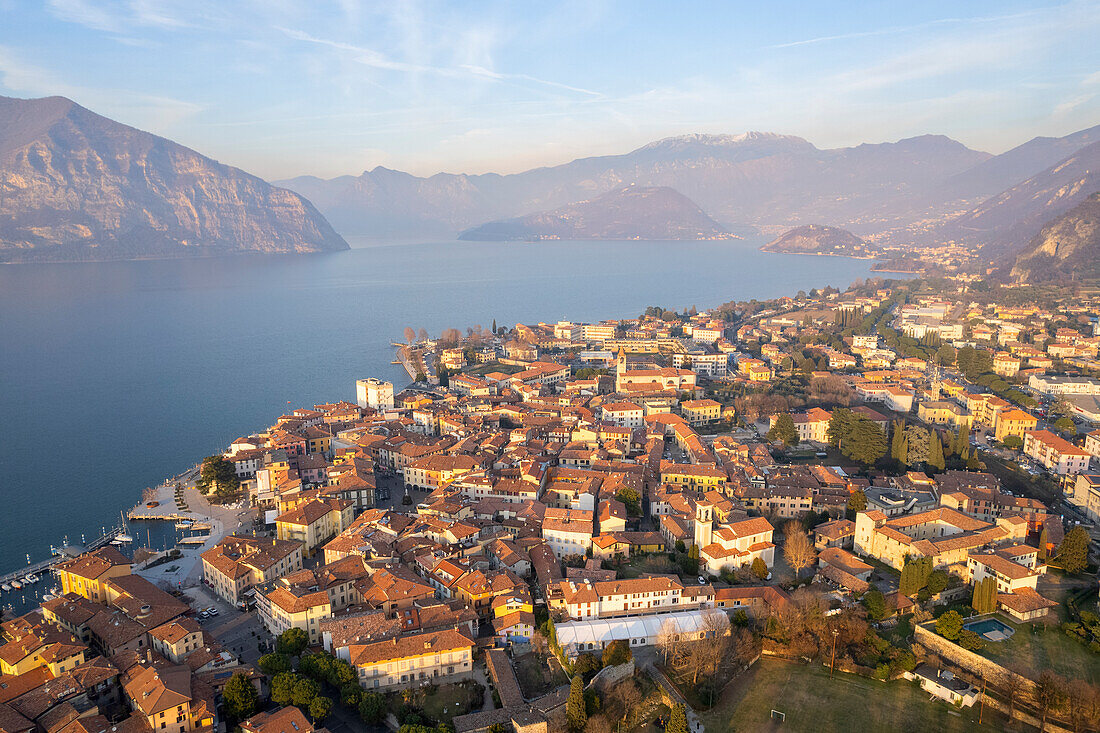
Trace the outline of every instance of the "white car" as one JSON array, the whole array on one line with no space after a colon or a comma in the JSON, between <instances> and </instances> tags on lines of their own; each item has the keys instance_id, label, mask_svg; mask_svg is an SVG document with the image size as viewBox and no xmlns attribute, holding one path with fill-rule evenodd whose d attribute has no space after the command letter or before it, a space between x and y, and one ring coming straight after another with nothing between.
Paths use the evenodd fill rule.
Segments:
<instances>
[{"instance_id":1,"label":"white car","mask_svg":"<svg viewBox=\"0 0 1100 733\"><path fill-rule=\"evenodd\" d=\"M698 576L697 580L699 585L705 585L706 581L704 577L702 576Z\"/></svg>"}]
</instances>

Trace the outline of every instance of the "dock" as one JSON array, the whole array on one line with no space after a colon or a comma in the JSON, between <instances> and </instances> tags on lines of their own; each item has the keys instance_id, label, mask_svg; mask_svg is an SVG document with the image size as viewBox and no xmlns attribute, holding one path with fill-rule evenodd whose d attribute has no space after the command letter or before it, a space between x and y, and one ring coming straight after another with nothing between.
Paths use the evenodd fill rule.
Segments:
<instances>
[{"instance_id":1,"label":"dock","mask_svg":"<svg viewBox=\"0 0 1100 733\"><path fill-rule=\"evenodd\" d=\"M28 574L33 574L41 576L52 570L53 566L68 559L65 555L58 555L46 560L23 567L0 576L0 583L8 583L12 580L20 580ZM85 546L84 552L96 550L107 545L121 533L125 531L123 527L112 527L102 536L97 538Z\"/></svg>"}]
</instances>

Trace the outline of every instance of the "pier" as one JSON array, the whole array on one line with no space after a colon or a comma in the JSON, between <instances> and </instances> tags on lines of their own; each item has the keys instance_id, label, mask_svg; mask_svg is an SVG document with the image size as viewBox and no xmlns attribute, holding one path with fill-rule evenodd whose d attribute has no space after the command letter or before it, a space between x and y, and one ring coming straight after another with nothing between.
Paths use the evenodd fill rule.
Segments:
<instances>
[{"instance_id":1,"label":"pier","mask_svg":"<svg viewBox=\"0 0 1100 733\"><path fill-rule=\"evenodd\" d=\"M28 565L0 576L0 583L9 583L13 580L20 580L29 574L42 575L46 572L52 570L53 566L69 558L64 555L57 555L49 559ZM105 534L89 543L85 546L84 552L95 550L107 545L119 535L125 531L123 527L111 527Z\"/></svg>"}]
</instances>

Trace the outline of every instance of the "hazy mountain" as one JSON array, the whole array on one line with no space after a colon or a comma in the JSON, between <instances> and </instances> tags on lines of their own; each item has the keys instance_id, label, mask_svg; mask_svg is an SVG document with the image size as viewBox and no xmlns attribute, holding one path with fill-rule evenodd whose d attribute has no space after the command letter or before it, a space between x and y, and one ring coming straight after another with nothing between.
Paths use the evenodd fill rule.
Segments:
<instances>
[{"instance_id":1,"label":"hazy mountain","mask_svg":"<svg viewBox=\"0 0 1100 733\"><path fill-rule=\"evenodd\" d=\"M223 165L168 140L112 121L61 97L28 100L0 97L0 261L124 259L238 252L293 253L348 249L346 243L311 204L296 193L271 185L234 167Z\"/></svg>"},{"instance_id":2,"label":"hazy mountain","mask_svg":"<svg viewBox=\"0 0 1100 733\"><path fill-rule=\"evenodd\" d=\"M649 240L708 239L731 236L687 197L667 187L645 187L629 186L597 197L548 211L517 218L491 222L461 233L458 239L504 241L544 238L573 239L638 239Z\"/></svg>"},{"instance_id":3,"label":"hazy mountain","mask_svg":"<svg viewBox=\"0 0 1100 733\"><path fill-rule=\"evenodd\" d=\"M436 175L425 179L381 168L328 181L307 176L279 183L308 197L345 234L412 235L451 233L492 220L513 218L585 200L631 185L672 188L690 199L723 224L787 227L825 220L839 222L862 231L876 231L943 211L940 189L944 180L989 159L988 153L977 152L943 136L923 136L895 142L821 151L803 138L754 131L740 135L690 135L660 140L622 155L594 157L510 175Z\"/></svg>"},{"instance_id":4,"label":"hazy mountain","mask_svg":"<svg viewBox=\"0 0 1100 733\"><path fill-rule=\"evenodd\" d=\"M872 248L861 238L844 229L828 226L811 224L789 230L764 246L760 250L772 252L849 256L869 258L877 252L877 248Z\"/></svg>"},{"instance_id":5,"label":"hazy mountain","mask_svg":"<svg viewBox=\"0 0 1100 733\"><path fill-rule=\"evenodd\" d=\"M1012 280L1023 283L1032 283L1056 280L1062 281L1100 278L1100 193L1094 192L1074 207L1046 224L1017 257L1011 272Z\"/></svg>"},{"instance_id":6,"label":"hazy mountain","mask_svg":"<svg viewBox=\"0 0 1100 733\"><path fill-rule=\"evenodd\" d=\"M1073 207L1094 192L1100 189L1100 142L1094 142L1039 173L985 201L948 224L944 230L946 235L972 239L995 248L1011 249L1021 247L1039 232L1045 222Z\"/></svg>"}]
</instances>

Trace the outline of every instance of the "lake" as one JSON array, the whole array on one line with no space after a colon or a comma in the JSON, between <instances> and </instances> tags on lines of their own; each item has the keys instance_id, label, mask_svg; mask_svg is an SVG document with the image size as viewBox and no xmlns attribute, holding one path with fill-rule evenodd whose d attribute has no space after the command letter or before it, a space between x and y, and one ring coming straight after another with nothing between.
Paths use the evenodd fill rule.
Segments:
<instances>
[{"instance_id":1,"label":"lake","mask_svg":"<svg viewBox=\"0 0 1100 733\"><path fill-rule=\"evenodd\" d=\"M96 535L140 499L142 489L180 471L239 437L267 426L289 407L355 398L354 380L371 375L393 380L398 389L408 381L389 347L409 325L437 336L443 328L567 319L581 321L636 316L649 306L704 309L731 300L762 299L830 285L842 288L870 273L871 261L758 252L760 237L741 241L476 243L452 242L358 246L350 251L320 255L0 266L0 499L0 573L48 556L49 545Z\"/></svg>"}]
</instances>

